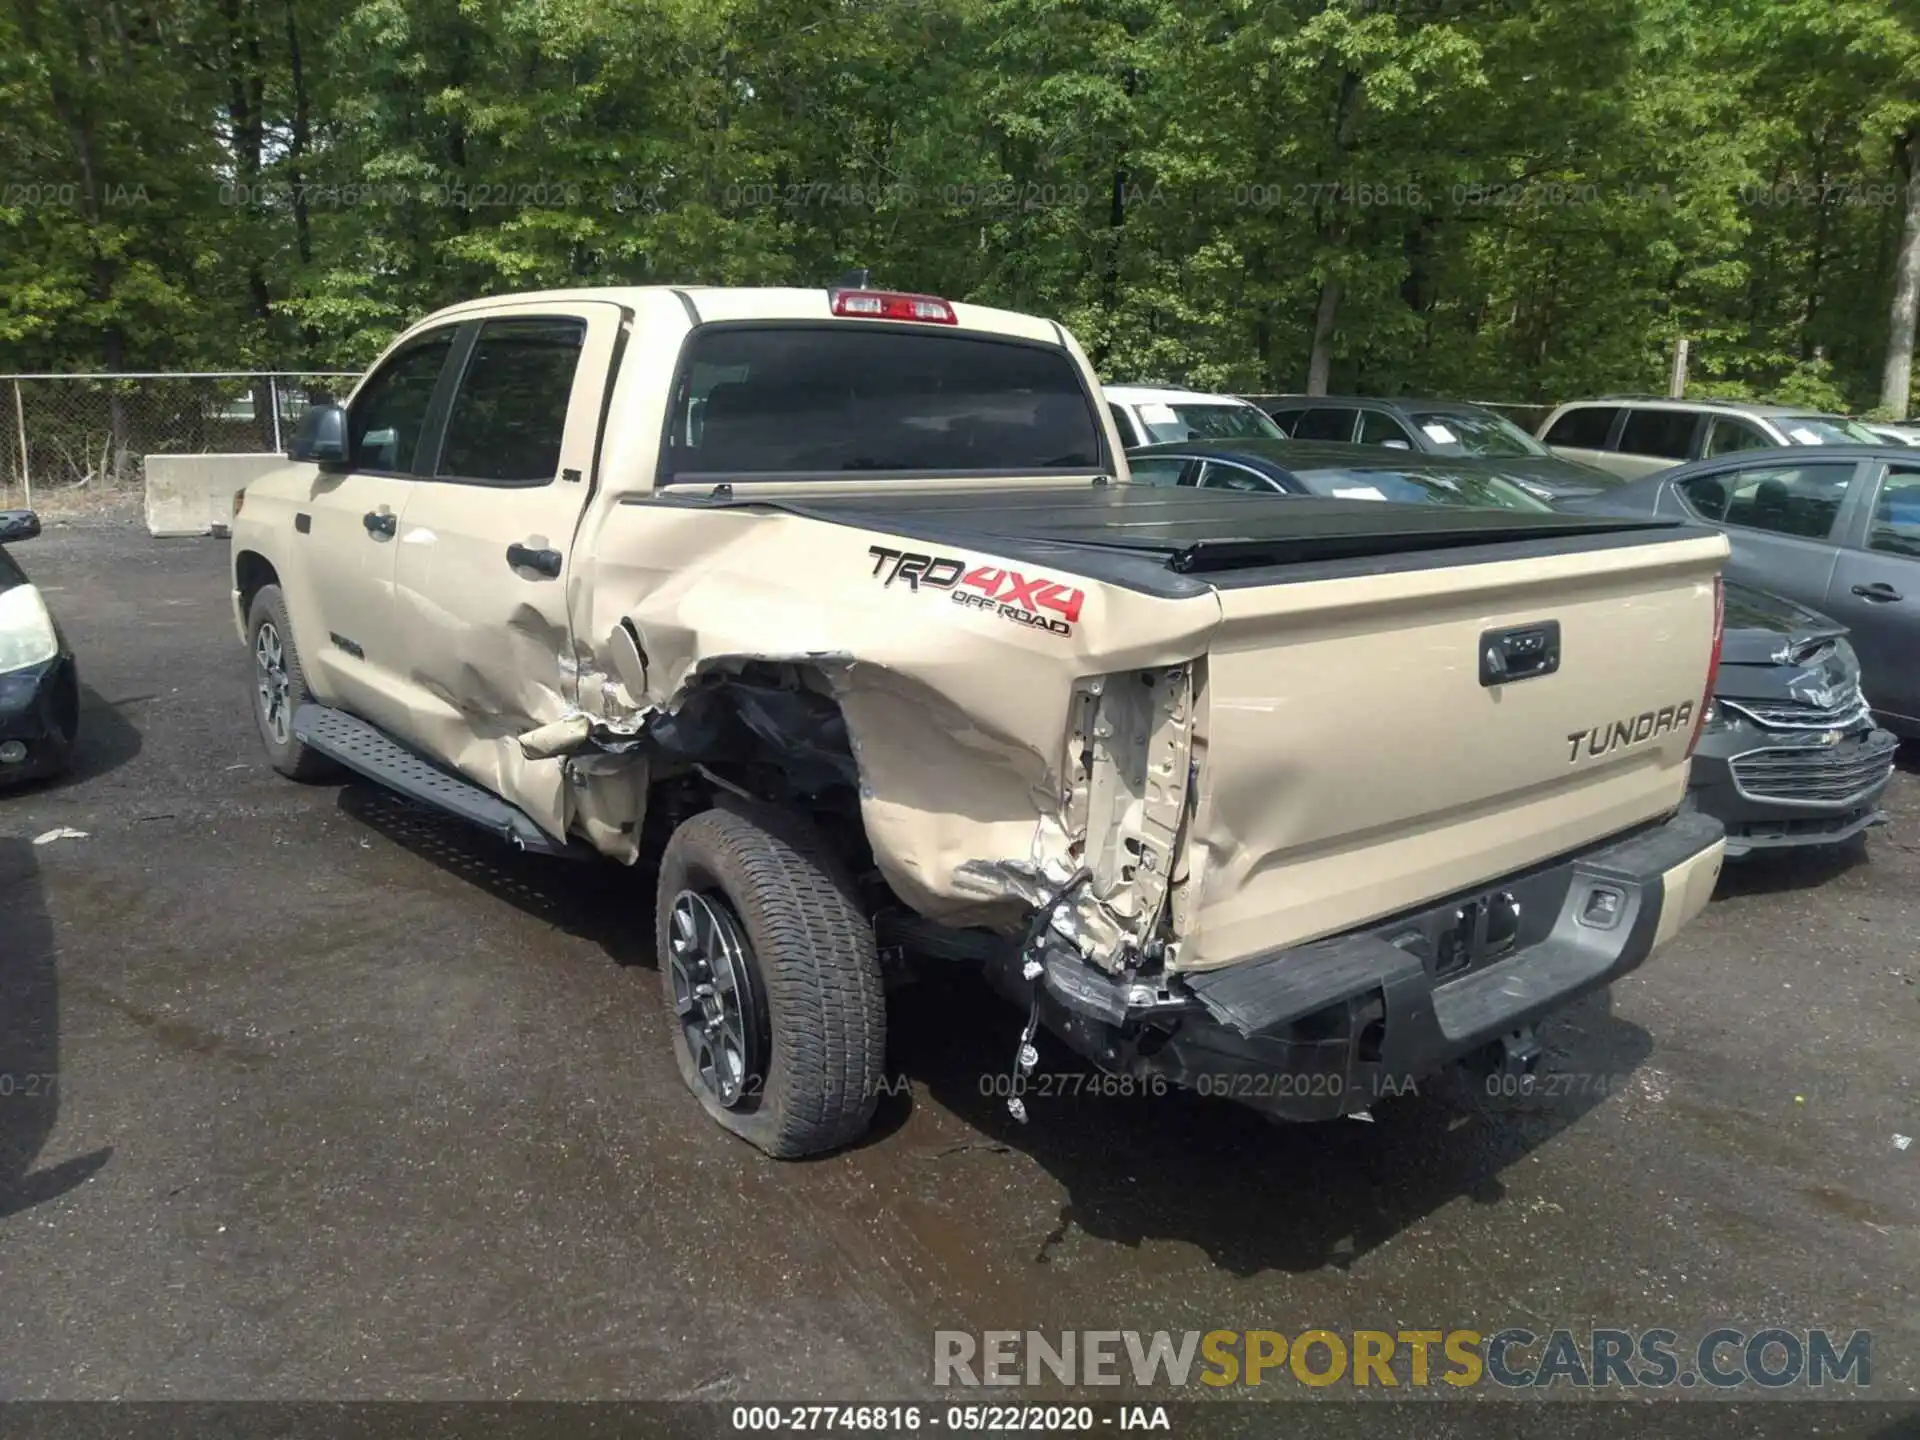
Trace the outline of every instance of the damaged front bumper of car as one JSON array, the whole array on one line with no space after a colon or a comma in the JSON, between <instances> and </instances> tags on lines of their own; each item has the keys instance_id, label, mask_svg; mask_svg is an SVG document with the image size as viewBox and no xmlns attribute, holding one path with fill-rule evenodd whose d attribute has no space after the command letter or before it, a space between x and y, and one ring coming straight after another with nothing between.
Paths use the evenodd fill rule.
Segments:
<instances>
[{"instance_id":1,"label":"damaged front bumper of car","mask_svg":"<svg viewBox=\"0 0 1920 1440\"><path fill-rule=\"evenodd\" d=\"M74 657L64 649L51 659L0 674L0 787L40 778L60 772L70 760L78 718L78 678Z\"/></svg>"},{"instance_id":2,"label":"damaged front bumper of car","mask_svg":"<svg viewBox=\"0 0 1920 1440\"><path fill-rule=\"evenodd\" d=\"M1204 1094L1233 1098L1281 1119L1310 1122L1365 1111L1383 1096L1403 1094L1445 1065L1498 1050L1549 1013L1631 971L1704 907L1718 877L1723 850L1723 828L1711 817L1686 809L1665 821L1356 931L1295 946L1200 973L1118 977L1097 970L1066 945L1044 944L1031 982L1013 954L988 959L988 974L1011 999L1036 995L1047 1028L1104 1071L1163 1079Z\"/></svg>"},{"instance_id":3,"label":"damaged front bumper of car","mask_svg":"<svg viewBox=\"0 0 1920 1440\"><path fill-rule=\"evenodd\" d=\"M1759 851L1839 844L1887 821L1881 802L1894 768L1898 737L1874 725L1863 702L1821 713L1796 706L1718 699L1693 759L1688 804L1726 825L1728 857L1737 858Z\"/></svg>"}]
</instances>

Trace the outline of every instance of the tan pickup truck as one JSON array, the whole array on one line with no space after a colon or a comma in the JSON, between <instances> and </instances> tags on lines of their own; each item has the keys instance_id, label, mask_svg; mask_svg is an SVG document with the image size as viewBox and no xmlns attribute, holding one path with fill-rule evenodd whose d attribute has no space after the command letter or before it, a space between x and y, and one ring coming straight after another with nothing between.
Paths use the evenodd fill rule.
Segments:
<instances>
[{"instance_id":1,"label":"tan pickup truck","mask_svg":"<svg viewBox=\"0 0 1920 1440\"><path fill-rule=\"evenodd\" d=\"M311 411L284 467L248 487L231 529L234 616L257 665L254 716L276 768L303 781L346 767L537 851L607 858L658 873L651 897L636 886L634 924L653 923L676 1056L688 1084L719 1123L778 1157L818 1152L861 1135L883 1086L887 985L919 965L971 967L1017 1002L1004 1052L1014 1111L1042 1024L1100 1069L1237 1097L1285 1119L1336 1117L1454 1060L1525 1067L1534 1020L1639 964L1704 905L1722 862L1717 822L1679 810L1719 643L1721 536L1669 524L1133 486L1094 373L1073 338L1047 319L863 287L808 289L612 288L492 298L437 312L402 335L341 406Z\"/></svg>"}]
</instances>

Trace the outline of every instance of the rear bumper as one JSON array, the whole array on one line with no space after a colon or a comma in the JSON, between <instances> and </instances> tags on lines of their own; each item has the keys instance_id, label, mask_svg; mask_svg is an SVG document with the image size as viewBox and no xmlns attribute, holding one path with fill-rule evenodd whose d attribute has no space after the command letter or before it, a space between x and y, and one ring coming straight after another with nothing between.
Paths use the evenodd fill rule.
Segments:
<instances>
[{"instance_id":1,"label":"rear bumper","mask_svg":"<svg viewBox=\"0 0 1920 1440\"><path fill-rule=\"evenodd\" d=\"M1406 1093L1421 1077L1496 1043L1635 968L1705 907L1720 872L1725 839L1717 819L1685 810L1667 821L1353 933L1294 947L1170 983L1155 1004L1126 1004L1118 986L1101 998L1061 960L1047 965L1046 997L1062 1037L1103 1064L1235 1099L1288 1120L1325 1119L1367 1108L1382 1096ZM1451 942L1462 921L1493 912L1518 916L1510 949L1485 961L1463 956Z\"/></svg>"}]
</instances>

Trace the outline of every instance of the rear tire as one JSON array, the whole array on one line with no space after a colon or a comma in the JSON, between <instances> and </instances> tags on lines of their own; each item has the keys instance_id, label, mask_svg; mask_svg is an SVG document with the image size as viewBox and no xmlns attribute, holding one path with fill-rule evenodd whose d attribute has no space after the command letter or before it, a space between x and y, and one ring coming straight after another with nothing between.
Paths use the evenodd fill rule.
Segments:
<instances>
[{"instance_id":1,"label":"rear tire","mask_svg":"<svg viewBox=\"0 0 1920 1440\"><path fill-rule=\"evenodd\" d=\"M885 1056L885 1003L871 923L858 902L853 881L815 828L791 812L730 798L687 821L672 835L661 862L656 905L656 944L681 1076L715 1121L774 1158L800 1158L849 1144L867 1131L879 1101Z\"/></svg>"},{"instance_id":2,"label":"rear tire","mask_svg":"<svg viewBox=\"0 0 1920 1440\"><path fill-rule=\"evenodd\" d=\"M301 705L313 703L286 610L285 599L278 585L268 584L255 593L248 610L248 635L254 658L254 698L252 708L256 726L274 770L299 782L312 783L336 777L341 772L335 763L293 738L292 715Z\"/></svg>"}]
</instances>

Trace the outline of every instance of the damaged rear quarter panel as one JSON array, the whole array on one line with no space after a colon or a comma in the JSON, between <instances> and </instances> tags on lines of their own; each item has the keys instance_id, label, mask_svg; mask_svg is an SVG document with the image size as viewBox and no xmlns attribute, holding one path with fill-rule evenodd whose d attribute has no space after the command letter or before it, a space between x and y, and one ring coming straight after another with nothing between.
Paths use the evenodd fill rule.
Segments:
<instances>
[{"instance_id":1,"label":"damaged rear quarter panel","mask_svg":"<svg viewBox=\"0 0 1920 1440\"><path fill-rule=\"evenodd\" d=\"M954 591L887 579L871 548L941 552L973 566L1009 566L1033 575L1032 565L769 510L709 508L667 496L607 505L579 551L593 557L576 626L583 708L615 718L627 703L669 708L695 673L759 658L810 665L826 677L841 707L860 774L862 818L880 870L900 899L931 919L958 924L1017 925L1032 902L1034 870L1072 870L1066 814L1072 799L1065 764L1078 678L1181 663L1202 653L1221 613L1215 595L1160 600L1049 568L1048 576L1085 592L1083 606L1068 635L1022 626L991 610L956 602ZM645 653L644 696L618 683L621 622L630 621Z\"/></svg>"}]
</instances>

